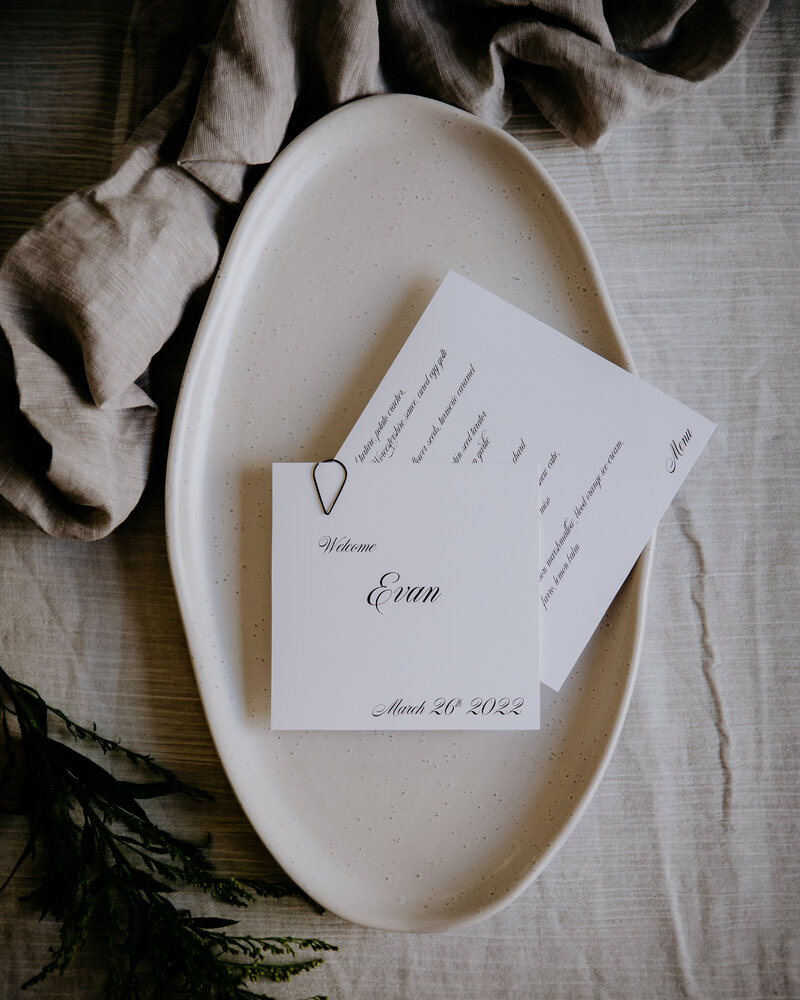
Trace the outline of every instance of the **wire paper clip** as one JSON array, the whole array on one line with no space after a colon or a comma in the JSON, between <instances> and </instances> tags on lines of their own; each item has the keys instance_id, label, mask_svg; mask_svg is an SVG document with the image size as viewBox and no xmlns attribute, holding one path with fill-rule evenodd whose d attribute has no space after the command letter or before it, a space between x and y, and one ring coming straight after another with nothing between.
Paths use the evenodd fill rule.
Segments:
<instances>
[{"instance_id":1,"label":"wire paper clip","mask_svg":"<svg viewBox=\"0 0 800 1000\"><path fill-rule=\"evenodd\" d=\"M312 474L316 491L322 508L325 515L329 515L333 509L344 487L347 477L347 469L345 465L337 459L333 458L317 462L314 466ZM321 465L326 465L328 464L334 464L340 467L343 472L343 477L333 498L327 507L325 503L320 488L320 484L317 477L317 471Z\"/></svg>"}]
</instances>

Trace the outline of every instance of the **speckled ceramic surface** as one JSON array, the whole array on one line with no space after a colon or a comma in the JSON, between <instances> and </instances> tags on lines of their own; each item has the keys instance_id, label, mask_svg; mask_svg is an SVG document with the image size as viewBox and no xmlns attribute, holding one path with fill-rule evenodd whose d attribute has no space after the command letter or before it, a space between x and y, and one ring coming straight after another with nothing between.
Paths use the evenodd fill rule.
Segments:
<instances>
[{"instance_id":1,"label":"speckled ceramic surface","mask_svg":"<svg viewBox=\"0 0 800 1000\"><path fill-rule=\"evenodd\" d=\"M365 99L333 112L284 150L251 196L226 253L186 370L173 432L167 484L167 523L171 566L199 688L217 748L234 789L256 830L288 873L325 907L354 922L391 930L440 931L490 915L525 889L563 842L594 792L620 731L633 685L652 553L646 549L560 694L544 689L539 733L272 733L269 728L269 642L270 465L275 460L314 461L334 455L448 269L454 269L626 368L633 367L591 252L573 214L535 160L512 138L465 113L422 98L393 95ZM330 670L352 651L331 650Z\"/></svg>"}]
</instances>

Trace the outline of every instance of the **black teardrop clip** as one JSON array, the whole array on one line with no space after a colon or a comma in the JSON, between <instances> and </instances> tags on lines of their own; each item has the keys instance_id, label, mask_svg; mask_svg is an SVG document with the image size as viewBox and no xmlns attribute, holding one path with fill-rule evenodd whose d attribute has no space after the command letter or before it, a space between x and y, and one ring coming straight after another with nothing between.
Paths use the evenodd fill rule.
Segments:
<instances>
[{"instance_id":1,"label":"black teardrop clip","mask_svg":"<svg viewBox=\"0 0 800 1000\"><path fill-rule=\"evenodd\" d=\"M347 477L347 470L345 465L339 460L334 458L321 461L316 463L313 469L313 479L317 494L324 513L329 516L344 487ZM332 463L339 466L343 472L343 478L330 504L326 506L322 496L317 476L317 471L319 466L329 464Z\"/></svg>"}]
</instances>

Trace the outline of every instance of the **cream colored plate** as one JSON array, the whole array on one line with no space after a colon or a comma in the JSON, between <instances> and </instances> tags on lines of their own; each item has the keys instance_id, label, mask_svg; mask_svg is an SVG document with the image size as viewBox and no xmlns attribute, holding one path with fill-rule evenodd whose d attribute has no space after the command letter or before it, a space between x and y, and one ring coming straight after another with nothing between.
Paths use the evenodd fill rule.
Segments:
<instances>
[{"instance_id":1,"label":"cream colored plate","mask_svg":"<svg viewBox=\"0 0 800 1000\"><path fill-rule=\"evenodd\" d=\"M544 688L540 733L273 733L268 729L269 643L270 464L275 460L313 461L333 456L447 271L452 268L632 371L632 364L586 238L562 197L532 156L512 138L465 113L423 98L394 95L363 99L334 112L301 135L277 159L249 199L227 250L190 357L173 429L167 483L167 526L171 567L203 705L224 767L248 818L283 868L323 906L354 922L391 930L440 931L490 915L523 891L562 844L590 799L616 742L632 692L652 554L646 549L567 684L558 695ZM329 669L352 652L332 651Z\"/></svg>"}]
</instances>

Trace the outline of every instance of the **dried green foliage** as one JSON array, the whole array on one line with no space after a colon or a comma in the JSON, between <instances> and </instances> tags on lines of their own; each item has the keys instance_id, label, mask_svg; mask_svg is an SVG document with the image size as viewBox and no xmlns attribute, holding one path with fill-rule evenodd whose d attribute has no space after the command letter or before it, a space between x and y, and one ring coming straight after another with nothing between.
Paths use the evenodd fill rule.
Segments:
<instances>
[{"instance_id":1,"label":"dried green foliage","mask_svg":"<svg viewBox=\"0 0 800 1000\"><path fill-rule=\"evenodd\" d=\"M216 876L202 846L173 835L151 821L140 802L176 793L200 800L212 798L205 792L186 784L152 759L75 722L45 702L34 688L13 679L0 667L0 724L6 757L0 775L0 790L7 786L15 766L23 767L19 808L29 819L29 840L0 890L4 890L22 863L43 845L44 870L34 890L23 898L34 902L43 916L51 914L60 922L60 939L45 967L21 988L33 987L52 972L64 973L87 938L90 918L99 910L106 929L108 967L107 1000L155 1000L182 995L198 1000L253 1000L246 984L263 981L284 982L323 963L322 953L337 949L321 940L289 937L258 937L232 933L235 921L197 916L174 905L169 896L175 889L189 887L202 890L218 902L242 908L259 897L279 897L300 892L295 887L258 880ZM121 781L88 756L49 735L50 718L57 718L74 740L91 742L106 754L122 757L148 774L145 781Z\"/></svg>"}]
</instances>

